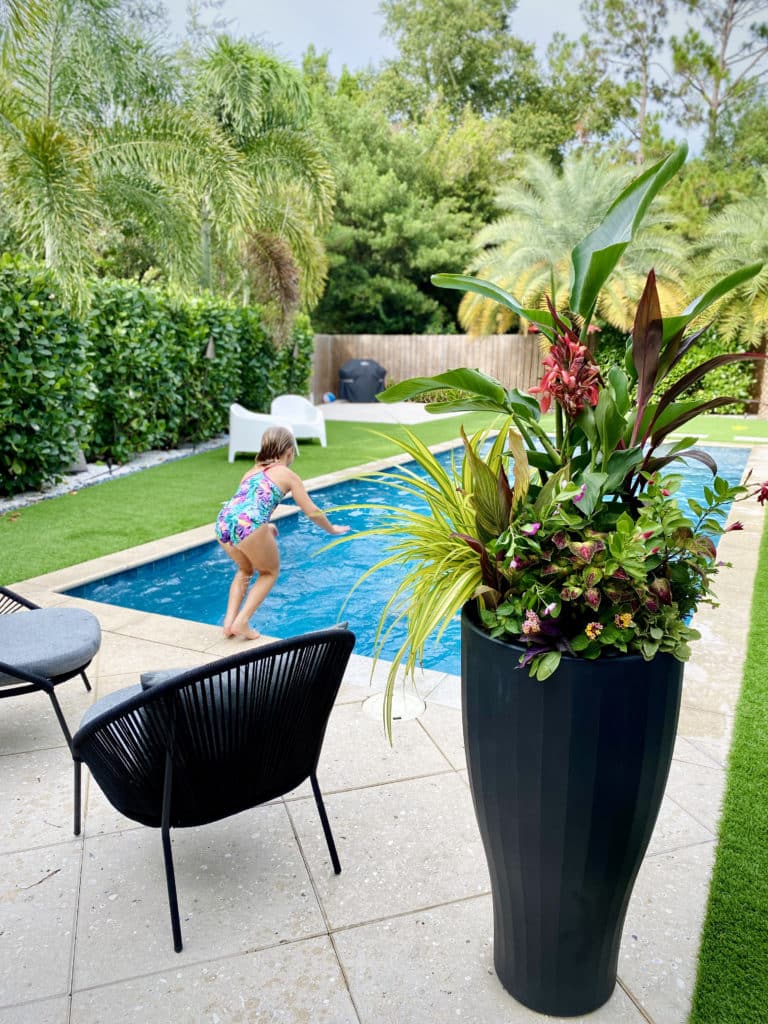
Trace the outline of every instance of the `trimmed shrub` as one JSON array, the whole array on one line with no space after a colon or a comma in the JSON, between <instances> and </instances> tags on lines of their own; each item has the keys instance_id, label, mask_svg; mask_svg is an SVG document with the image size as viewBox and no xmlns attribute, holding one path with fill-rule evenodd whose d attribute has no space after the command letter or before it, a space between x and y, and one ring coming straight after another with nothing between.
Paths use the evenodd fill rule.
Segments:
<instances>
[{"instance_id":1,"label":"trimmed shrub","mask_svg":"<svg viewBox=\"0 0 768 1024\"><path fill-rule=\"evenodd\" d=\"M165 290L105 279L93 281L92 301L83 323L75 322L59 302L43 271L26 268L7 258L0 265L0 307L3 311L0 339L0 493L9 494L39 488L58 479L81 445L88 457L118 464L141 452L203 441L227 430L229 405L235 400L255 411L268 411L272 398L281 393L307 393L312 364L313 332L307 316L297 316L290 339L280 346L269 336L260 307L243 307L209 295L188 297Z\"/></svg>"},{"instance_id":2,"label":"trimmed shrub","mask_svg":"<svg viewBox=\"0 0 768 1024\"><path fill-rule=\"evenodd\" d=\"M0 263L0 494L9 495L39 488L58 475L73 459L89 433L85 407L91 388L85 333L82 325L74 320L59 299L48 275L43 270L26 265L4 254Z\"/></svg>"}]
</instances>

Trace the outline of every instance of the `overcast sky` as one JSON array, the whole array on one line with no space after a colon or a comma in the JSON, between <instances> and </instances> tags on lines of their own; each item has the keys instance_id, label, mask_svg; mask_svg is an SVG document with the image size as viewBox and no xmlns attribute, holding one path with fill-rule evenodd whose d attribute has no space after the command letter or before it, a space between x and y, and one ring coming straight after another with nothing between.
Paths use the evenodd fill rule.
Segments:
<instances>
[{"instance_id":1,"label":"overcast sky","mask_svg":"<svg viewBox=\"0 0 768 1024\"><path fill-rule=\"evenodd\" d=\"M313 42L318 51L330 50L330 71L337 75L345 63L351 70L361 69L394 53L391 41L380 36L382 19L378 12L379 0L282 0L226 0L220 15L234 21L228 30L235 36L257 36L272 47L279 56L298 64L308 45ZM555 30L560 30L570 37L577 37L583 29L578 10L578 0L551 0L545 5L539 0L520 0L511 25L513 33L527 42L535 43L541 55ZM164 0L174 34L182 35L186 18L187 0Z\"/></svg>"}]
</instances>

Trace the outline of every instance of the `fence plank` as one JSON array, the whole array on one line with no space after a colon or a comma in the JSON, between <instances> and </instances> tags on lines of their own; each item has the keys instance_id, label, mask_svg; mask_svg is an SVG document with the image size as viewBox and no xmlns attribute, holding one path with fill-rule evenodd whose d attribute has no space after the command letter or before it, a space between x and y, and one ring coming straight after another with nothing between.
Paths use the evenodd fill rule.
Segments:
<instances>
[{"instance_id":1,"label":"fence plank","mask_svg":"<svg viewBox=\"0 0 768 1024\"><path fill-rule=\"evenodd\" d=\"M387 370L387 386L415 376L430 376L462 366L478 369L500 380L506 386L527 390L538 382L541 375L541 356L538 335L316 335L311 390L315 402L319 402L325 392L339 393L339 369L349 359L373 359Z\"/></svg>"}]
</instances>

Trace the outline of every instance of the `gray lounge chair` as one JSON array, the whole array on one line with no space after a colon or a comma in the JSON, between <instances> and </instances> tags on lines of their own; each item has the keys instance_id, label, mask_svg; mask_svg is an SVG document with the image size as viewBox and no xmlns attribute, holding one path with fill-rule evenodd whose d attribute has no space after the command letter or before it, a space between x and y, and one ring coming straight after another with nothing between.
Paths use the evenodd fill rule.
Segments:
<instances>
[{"instance_id":1,"label":"gray lounge chair","mask_svg":"<svg viewBox=\"0 0 768 1024\"><path fill-rule=\"evenodd\" d=\"M97 618L86 610L66 608L42 608L6 587L0 587L0 699L40 691L48 695L68 745L71 749L72 738L55 692L57 685L78 675L82 677L86 690L92 690L85 671L101 644L101 629Z\"/></svg>"}]
</instances>

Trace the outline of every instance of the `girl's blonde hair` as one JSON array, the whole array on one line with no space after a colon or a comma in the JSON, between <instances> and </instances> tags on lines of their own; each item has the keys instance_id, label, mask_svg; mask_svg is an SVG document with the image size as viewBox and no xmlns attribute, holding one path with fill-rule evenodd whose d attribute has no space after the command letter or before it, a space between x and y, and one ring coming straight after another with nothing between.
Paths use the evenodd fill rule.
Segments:
<instances>
[{"instance_id":1,"label":"girl's blonde hair","mask_svg":"<svg viewBox=\"0 0 768 1024\"><path fill-rule=\"evenodd\" d=\"M268 428L262 436L261 445L256 461L260 463L271 462L279 460L283 454L290 450L295 450L296 442L293 433L286 427L277 426Z\"/></svg>"}]
</instances>

